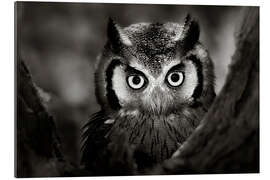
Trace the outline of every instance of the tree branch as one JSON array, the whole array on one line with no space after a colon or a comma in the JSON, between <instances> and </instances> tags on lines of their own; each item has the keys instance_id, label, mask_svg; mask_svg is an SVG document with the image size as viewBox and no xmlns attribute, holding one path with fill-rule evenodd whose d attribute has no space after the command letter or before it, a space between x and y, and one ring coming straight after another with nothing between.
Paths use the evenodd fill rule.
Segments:
<instances>
[{"instance_id":1,"label":"tree branch","mask_svg":"<svg viewBox=\"0 0 270 180\"><path fill-rule=\"evenodd\" d=\"M68 175L68 172L73 168L69 163L65 161L64 157L61 151L61 145L59 137L58 137L53 117L49 115L42 103L42 101L35 85L27 68L22 60L18 60L17 73L17 107L16 142L17 146L16 157L17 163L15 173L17 177L31 177L54 176L63 176Z\"/></svg>"}]
</instances>

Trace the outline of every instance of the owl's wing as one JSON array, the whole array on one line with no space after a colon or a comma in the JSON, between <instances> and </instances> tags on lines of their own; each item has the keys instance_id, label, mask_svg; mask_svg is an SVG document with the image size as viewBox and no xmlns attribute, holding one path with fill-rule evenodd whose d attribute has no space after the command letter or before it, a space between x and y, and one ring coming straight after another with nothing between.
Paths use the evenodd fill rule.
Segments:
<instances>
[{"instance_id":1,"label":"owl's wing","mask_svg":"<svg viewBox=\"0 0 270 180\"><path fill-rule=\"evenodd\" d=\"M119 134L113 139L106 138L106 136L112 127L112 123L105 123L109 118L105 117L103 112L94 113L89 122L84 126L84 132L82 136L82 163L85 167L85 169L89 171L89 175L130 175L136 173L136 163L133 157L133 148L131 148L125 133L119 130Z\"/></svg>"},{"instance_id":2,"label":"owl's wing","mask_svg":"<svg viewBox=\"0 0 270 180\"><path fill-rule=\"evenodd\" d=\"M87 169L94 169L96 165L97 166L96 162L100 159L102 159L102 152L106 147L108 145L108 141L105 137L105 136L111 127L111 125L109 124L104 124L104 123L107 119L102 111L99 111L91 116L89 121L87 123L83 128L82 141L81 151L82 153L81 163L86 166Z\"/></svg>"}]
</instances>

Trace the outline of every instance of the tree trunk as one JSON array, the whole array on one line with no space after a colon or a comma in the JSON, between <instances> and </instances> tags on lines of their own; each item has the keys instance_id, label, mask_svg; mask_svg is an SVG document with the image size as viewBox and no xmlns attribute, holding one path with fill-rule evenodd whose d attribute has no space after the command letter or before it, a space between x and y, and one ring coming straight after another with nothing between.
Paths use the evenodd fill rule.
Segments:
<instances>
[{"instance_id":1,"label":"tree trunk","mask_svg":"<svg viewBox=\"0 0 270 180\"><path fill-rule=\"evenodd\" d=\"M241 25L236 32L236 49L230 65L230 70L223 88L199 126L174 155L173 158L167 161L163 164L155 169L154 173L170 174L193 173L234 173L259 172L259 8L246 8Z\"/></svg>"},{"instance_id":2,"label":"tree trunk","mask_svg":"<svg viewBox=\"0 0 270 180\"><path fill-rule=\"evenodd\" d=\"M60 139L58 137L53 117L49 115L44 106L41 98L38 92L38 89L32 81L31 76L23 61L18 60L17 67L17 117L15 129L16 129L16 143L17 147L16 154L16 169L15 171L16 177L26 177L59 176L69 175L68 173L72 167L69 163L65 161L61 149Z\"/></svg>"}]
</instances>

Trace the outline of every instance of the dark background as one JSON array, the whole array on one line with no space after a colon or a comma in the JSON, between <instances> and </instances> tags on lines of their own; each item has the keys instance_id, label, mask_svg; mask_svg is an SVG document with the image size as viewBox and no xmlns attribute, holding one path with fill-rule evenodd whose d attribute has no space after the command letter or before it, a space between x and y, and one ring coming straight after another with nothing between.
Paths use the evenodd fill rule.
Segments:
<instances>
[{"instance_id":1,"label":"dark background","mask_svg":"<svg viewBox=\"0 0 270 180\"><path fill-rule=\"evenodd\" d=\"M27 64L32 74L32 77L37 86L41 87L40 91L51 114L55 117L57 129L62 142L64 153L71 162L78 164L80 157L80 128L88 119L91 114L99 110L95 97L93 80L96 58L102 49L106 40L106 29L108 17L112 17L122 26L127 26L130 24L140 22L177 22L182 23L187 11L199 21L201 29L200 41L207 47L214 62L216 77L216 92L218 93L222 87L227 73L227 67L235 48L234 41L234 31L241 12L241 7L202 6L160 5L101 4L83 3L34 3L26 2L17 4L17 19L14 21L18 23L17 34L18 54Z\"/></svg>"}]
</instances>

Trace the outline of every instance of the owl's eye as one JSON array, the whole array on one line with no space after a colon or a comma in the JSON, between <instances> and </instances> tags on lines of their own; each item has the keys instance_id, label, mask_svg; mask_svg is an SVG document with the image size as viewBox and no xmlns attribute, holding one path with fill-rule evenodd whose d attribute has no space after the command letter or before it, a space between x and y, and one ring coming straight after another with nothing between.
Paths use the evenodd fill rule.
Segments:
<instances>
[{"instance_id":1,"label":"owl's eye","mask_svg":"<svg viewBox=\"0 0 270 180\"><path fill-rule=\"evenodd\" d=\"M166 78L168 84L174 87L180 86L182 84L184 80L184 74L181 72L172 72L167 76L167 80Z\"/></svg>"},{"instance_id":2,"label":"owl's eye","mask_svg":"<svg viewBox=\"0 0 270 180\"><path fill-rule=\"evenodd\" d=\"M128 77L127 80L128 85L133 89L137 90L141 88L145 85L145 80L143 76L139 75L132 75Z\"/></svg>"}]
</instances>

